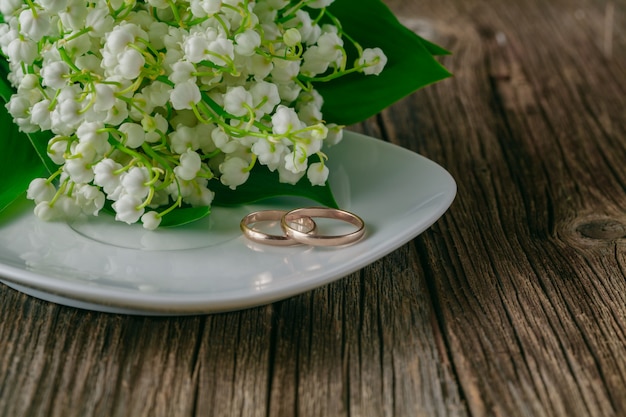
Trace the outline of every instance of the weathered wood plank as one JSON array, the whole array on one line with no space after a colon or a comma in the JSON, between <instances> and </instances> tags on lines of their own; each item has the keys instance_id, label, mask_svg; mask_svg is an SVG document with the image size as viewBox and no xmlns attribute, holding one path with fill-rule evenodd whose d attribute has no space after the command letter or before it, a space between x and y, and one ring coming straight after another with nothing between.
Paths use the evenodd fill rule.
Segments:
<instances>
[{"instance_id":1,"label":"weathered wood plank","mask_svg":"<svg viewBox=\"0 0 626 417\"><path fill-rule=\"evenodd\" d=\"M383 119L392 138L443 163L459 181L459 197L448 214L433 230L417 240L420 254L435 278L431 283L445 339L470 409L474 415L623 415L626 411L626 281L624 271L625 177L626 148L624 82L626 75L623 14L614 13L615 31L605 29L605 3L588 1L525 2L516 4L486 1L482 2L454 2L454 9L430 5L435 18L448 22L446 34L456 53L445 61L456 78L415 95L398 108L384 113ZM414 15L417 4L392 3L400 14ZM605 33L613 33L612 51L607 52ZM404 113L409 106L415 109L413 124ZM615 10L623 10L625 2L616 2Z\"/></svg>"},{"instance_id":2,"label":"weathered wood plank","mask_svg":"<svg viewBox=\"0 0 626 417\"><path fill-rule=\"evenodd\" d=\"M275 368L273 373L270 415L275 416L303 415L308 416L392 416L396 415L463 416L467 414L446 354L439 339L438 328L433 326L433 313L423 272L415 261L416 257L413 245L407 245L348 278L319 290L280 303L277 308Z\"/></svg>"}]
</instances>

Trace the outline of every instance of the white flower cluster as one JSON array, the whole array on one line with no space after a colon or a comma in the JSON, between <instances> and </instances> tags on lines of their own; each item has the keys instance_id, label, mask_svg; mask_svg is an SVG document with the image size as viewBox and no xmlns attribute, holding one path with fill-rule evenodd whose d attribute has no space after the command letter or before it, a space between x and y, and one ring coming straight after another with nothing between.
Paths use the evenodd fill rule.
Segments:
<instances>
[{"instance_id":1,"label":"white flower cluster","mask_svg":"<svg viewBox=\"0 0 626 417\"><path fill-rule=\"evenodd\" d=\"M118 220L131 224L141 220L147 229L157 228L163 215L183 204L207 207L212 201L211 181L218 181L233 189L246 182L254 165L259 163L279 173L280 181L295 184L306 174L312 185L325 184L328 174L322 147L323 142L332 144L341 139L341 127L323 122L322 99L313 85L355 71L378 75L387 61L381 49L363 49L355 43L359 56L354 65L348 66L341 26L325 8L334 0L1 0L0 7L5 23L0 24L0 49L10 63L10 80L17 90L6 107L23 132L52 131L47 154L61 168L49 178L32 181L27 196L36 202L35 214L46 220L73 217L83 212L95 216L109 199Z\"/></svg>"}]
</instances>

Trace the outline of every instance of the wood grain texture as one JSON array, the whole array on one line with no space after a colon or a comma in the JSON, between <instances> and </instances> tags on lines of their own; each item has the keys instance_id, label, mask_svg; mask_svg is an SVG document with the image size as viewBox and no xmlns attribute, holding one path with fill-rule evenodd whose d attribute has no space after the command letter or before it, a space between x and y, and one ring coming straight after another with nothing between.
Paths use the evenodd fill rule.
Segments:
<instances>
[{"instance_id":1,"label":"wood grain texture","mask_svg":"<svg viewBox=\"0 0 626 417\"><path fill-rule=\"evenodd\" d=\"M386 1L408 27L455 52L441 60L456 76L416 93L353 129L387 140L420 153L446 167L458 182L458 197L446 215L426 233L368 267L322 288L264 307L218 315L170 318L138 317L88 312L40 301L0 285L0 416L624 416L626 412L626 1L570 0L508 2L492 0Z\"/></svg>"},{"instance_id":2,"label":"wood grain texture","mask_svg":"<svg viewBox=\"0 0 626 417\"><path fill-rule=\"evenodd\" d=\"M459 181L458 201L436 227L416 242L424 263L435 279L429 280L447 346L471 415L624 415L626 411L626 281L624 273L624 234L620 231L626 206L624 162L626 155L624 82L626 78L623 2L616 2L613 31L604 29L606 2L581 1L525 2L517 4L487 1L455 3L453 8L436 7L436 15L447 23L441 37L456 54L445 61L456 77L411 97L403 107L417 109L413 119L391 110L382 115L384 126L392 126L389 137L444 164ZM417 5L396 3L400 14L417 15ZM605 33L613 35L613 51L603 49ZM438 137L438 147L432 147L432 137ZM423 141L401 138L422 137Z\"/></svg>"}]
</instances>

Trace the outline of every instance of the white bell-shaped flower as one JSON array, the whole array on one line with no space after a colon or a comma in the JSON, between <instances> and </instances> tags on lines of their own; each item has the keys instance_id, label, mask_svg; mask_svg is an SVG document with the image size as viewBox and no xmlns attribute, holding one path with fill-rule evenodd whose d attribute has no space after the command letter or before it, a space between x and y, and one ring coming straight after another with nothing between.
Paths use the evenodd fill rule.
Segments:
<instances>
[{"instance_id":1,"label":"white bell-shaped flower","mask_svg":"<svg viewBox=\"0 0 626 417\"><path fill-rule=\"evenodd\" d=\"M44 221L54 221L62 219L63 215L62 209L61 211L58 205L50 205L50 201L42 201L36 204L34 211L35 216Z\"/></svg>"},{"instance_id":2,"label":"white bell-shaped flower","mask_svg":"<svg viewBox=\"0 0 626 417\"><path fill-rule=\"evenodd\" d=\"M43 100L38 102L33 105L30 111L31 122L39 126L41 130L50 130L52 125L50 118L51 113L50 110L50 100Z\"/></svg>"},{"instance_id":3,"label":"white bell-shaped flower","mask_svg":"<svg viewBox=\"0 0 626 417\"><path fill-rule=\"evenodd\" d=\"M32 8L25 8L19 15L19 22L21 31L29 36L34 42L39 42L43 37L47 35L51 28L50 17L45 11L40 10L35 14Z\"/></svg>"},{"instance_id":4,"label":"white bell-shaped flower","mask_svg":"<svg viewBox=\"0 0 626 417\"><path fill-rule=\"evenodd\" d=\"M367 75L379 75L384 68L387 62L387 58L383 51L379 48L365 48L362 54L358 61L359 66L364 66L363 73Z\"/></svg>"},{"instance_id":5,"label":"white bell-shaped flower","mask_svg":"<svg viewBox=\"0 0 626 417\"><path fill-rule=\"evenodd\" d=\"M279 182L284 183L292 184L293 185L297 184L300 179L306 174L306 170L298 172L294 172L286 168L284 164L278 165Z\"/></svg>"},{"instance_id":6,"label":"white bell-shaped flower","mask_svg":"<svg viewBox=\"0 0 626 417\"><path fill-rule=\"evenodd\" d=\"M115 93L113 89L110 85L102 83L97 83L95 86L95 100L93 106L96 111L109 111L115 104Z\"/></svg>"},{"instance_id":7,"label":"white bell-shaped flower","mask_svg":"<svg viewBox=\"0 0 626 417\"><path fill-rule=\"evenodd\" d=\"M208 50L212 52L206 55L207 60L218 66L226 66L230 60L231 63L234 59L234 46L233 41L225 37L218 37L217 39L209 43Z\"/></svg>"},{"instance_id":8,"label":"white bell-shaped flower","mask_svg":"<svg viewBox=\"0 0 626 417\"><path fill-rule=\"evenodd\" d=\"M229 113L235 116L244 116L249 113L249 108L252 108L253 104L253 98L250 92L240 85L236 87L229 87L223 99L224 101L224 109Z\"/></svg>"},{"instance_id":9,"label":"white bell-shaped flower","mask_svg":"<svg viewBox=\"0 0 626 417\"><path fill-rule=\"evenodd\" d=\"M196 68L193 63L186 61L178 61L172 65L172 71L168 78L169 80L175 84L179 84L181 83L190 81L195 83L197 79L194 73L197 72Z\"/></svg>"},{"instance_id":10,"label":"white bell-shaped flower","mask_svg":"<svg viewBox=\"0 0 626 417\"><path fill-rule=\"evenodd\" d=\"M307 168L307 155L304 148L300 146L295 146L292 152L287 153L284 157L284 167L288 170L294 173L298 173L305 172Z\"/></svg>"},{"instance_id":11,"label":"white bell-shaped flower","mask_svg":"<svg viewBox=\"0 0 626 417\"><path fill-rule=\"evenodd\" d=\"M75 189L76 201L84 213L88 215L97 216L104 205L106 199L104 193L97 187L88 184L80 185L76 191Z\"/></svg>"},{"instance_id":12,"label":"white bell-shaped flower","mask_svg":"<svg viewBox=\"0 0 626 417\"><path fill-rule=\"evenodd\" d=\"M134 149L140 147L145 141L145 132L143 128L140 124L130 122L126 122L119 127L119 131L124 134L125 138L124 144L130 148Z\"/></svg>"},{"instance_id":13,"label":"white bell-shaped flower","mask_svg":"<svg viewBox=\"0 0 626 417\"><path fill-rule=\"evenodd\" d=\"M145 64L145 58L140 52L133 48L127 48L118 55L118 65L115 70L115 74L129 80L135 80L141 72Z\"/></svg>"},{"instance_id":14,"label":"white bell-shaped flower","mask_svg":"<svg viewBox=\"0 0 626 417\"><path fill-rule=\"evenodd\" d=\"M8 55L9 61L23 63L27 65L31 65L37 57L38 53L38 47L36 43L32 40L24 38L16 38L11 41L6 49L6 54Z\"/></svg>"},{"instance_id":15,"label":"white bell-shaped flower","mask_svg":"<svg viewBox=\"0 0 626 417\"><path fill-rule=\"evenodd\" d=\"M110 194L121 185L121 180L119 172L122 170L123 166L114 160L109 158L105 158L100 161L93 167L94 175L94 183L102 188L108 194Z\"/></svg>"},{"instance_id":16,"label":"white bell-shaped flower","mask_svg":"<svg viewBox=\"0 0 626 417\"><path fill-rule=\"evenodd\" d=\"M171 91L170 98L173 107L177 110L190 109L201 100L201 94L198 86L194 82L188 81L176 85Z\"/></svg>"},{"instance_id":17,"label":"white bell-shaped flower","mask_svg":"<svg viewBox=\"0 0 626 417\"><path fill-rule=\"evenodd\" d=\"M219 169L221 173L220 181L225 185L234 190L238 186L246 182L250 174L248 169L249 163L243 159L238 157L230 157L220 164Z\"/></svg>"},{"instance_id":18,"label":"white bell-shaped flower","mask_svg":"<svg viewBox=\"0 0 626 417\"><path fill-rule=\"evenodd\" d=\"M116 213L115 219L129 224L136 223L141 218L145 211L141 206L142 203L141 198L131 194L125 194L112 204L112 206Z\"/></svg>"},{"instance_id":19,"label":"white bell-shaped flower","mask_svg":"<svg viewBox=\"0 0 626 417\"><path fill-rule=\"evenodd\" d=\"M109 12L108 7L104 6L96 7L90 8L85 19L85 27L90 28L88 35L95 38L99 38L112 31L113 30L115 21Z\"/></svg>"},{"instance_id":20,"label":"white bell-shaped flower","mask_svg":"<svg viewBox=\"0 0 626 417\"><path fill-rule=\"evenodd\" d=\"M145 198L149 193L150 187L148 183L150 179L150 173L146 167L132 167L126 174L121 176L121 184L125 192L140 199Z\"/></svg>"},{"instance_id":21,"label":"white bell-shaped flower","mask_svg":"<svg viewBox=\"0 0 626 417\"><path fill-rule=\"evenodd\" d=\"M301 129L303 124L299 119L294 109L280 104L271 119L272 123L273 133L280 135L286 134L295 130Z\"/></svg>"},{"instance_id":22,"label":"white bell-shaped flower","mask_svg":"<svg viewBox=\"0 0 626 417\"><path fill-rule=\"evenodd\" d=\"M206 180L200 178L187 182L188 186L185 195L183 199L184 202L194 207L210 206L212 202L214 197L214 193L206 187Z\"/></svg>"},{"instance_id":23,"label":"white bell-shaped flower","mask_svg":"<svg viewBox=\"0 0 626 417\"><path fill-rule=\"evenodd\" d=\"M262 115L272 113L274 109L281 101L278 90L278 87L272 83L264 81L261 81L254 84L250 89L250 93L252 96L252 103L255 109L257 109Z\"/></svg>"},{"instance_id":24,"label":"white bell-shaped flower","mask_svg":"<svg viewBox=\"0 0 626 417\"><path fill-rule=\"evenodd\" d=\"M261 35L257 31L252 29L249 29L245 31L236 35L235 38L235 52L240 55L245 56L251 56L255 54L256 50L261 44Z\"/></svg>"},{"instance_id":25,"label":"white bell-shaped flower","mask_svg":"<svg viewBox=\"0 0 626 417\"><path fill-rule=\"evenodd\" d=\"M307 170L307 177L312 185L324 185L328 179L329 171L328 167L320 162L316 163L312 163Z\"/></svg>"},{"instance_id":26,"label":"white bell-shaped flower","mask_svg":"<svg viewBox=\"0 0 626 417\"><path fill-rule=\"evenodd\" d=\"M192 150L188 149L185 153L180 156L180 160L178 166L174 168L174 173L181 179L189 181L194 179L197 175L201 168L201 160L200 155L196 152Z\"/></svg>"},{"instance_id":27,"label":"white bell-shaped flower","mask_svg":"<svg viewBox=\"0 0 626 417\"><path fill-rule=\"evenodd\" d=\"M170 133L168 137L170 146L171 149L178 154L183 154L189 149L194 150L198 149L198 142L193 128L183 125L179 125L174 131Z\"/></svg>"},{"instance_id":28,"label":"white bell-shaped flower","mask_svg":"<svg viewBox=\"0 0 626 417\"><path fill-rule=\"evenodd\" d=\"M286 146L281 143L274 143L265 138L261 138L252 145L251 150L257 157L260 163L267 166L272 172L278 167L282 160Z\"/></svg>"},{"instance_id":29,"label":"white bell-shaped flower","mask_svg":"<svg viewBox=\"0 0 626 417\"><path fill-rule=\"evenodd\" d=\"M10 16L14 14L14 13L24 6L24 4L23 0L2 0L0 3L0 13L1 13L5 16Z\"/></svg>"},{"instance_id":30,"label":"white bell-shaped flower","mask_svg":"<svg viewBox=\"0 0 626 417\"><path fill-rule=\"evenodd\" d=\"M74 183L81 184L85 184L91 182L94 178L94 173L91 168L91 163L86 160L82 158L74 158L66 161L63 167L63 171L67 174Z\"/></svg>"},{"instance_id":31,"label":"white bell-shaped flower","mask_svg":"<svg viewBox=\"0 0 626 417\"><path fill-rule=\"evenodd\" d=\"M55 195L57 191L54 185L46 179L42 178L36 178L30 182L26 195L28 199L32 200L37 204L43 201L51 201Z\"/></svg>"},{"instance_id":32,"label":"white bell-shaped flower","mask_svg":"<svg viewBox=\"0 0 626 417\"><path fill-rule=\"evenodd\" d=\"M70 68L65 62L61 61L57 61L55 62L49 63L41 69L41 75L43 79L43 85L49 87L56 89L61 89L68 84L67 77L70 72Z\"/></svg>"},{"instance_id":33,"label":"white bell-shaped flower","mask_svg":"<svg viewBox=\"0 0 626 417\"><path fill-rule=\"evenodd\" d=\"M141 217L141 221L145 229L149 230L153 230L157 229L161 222L163 218L155 211L146 211Z\"/></svg>"}]
</instances>

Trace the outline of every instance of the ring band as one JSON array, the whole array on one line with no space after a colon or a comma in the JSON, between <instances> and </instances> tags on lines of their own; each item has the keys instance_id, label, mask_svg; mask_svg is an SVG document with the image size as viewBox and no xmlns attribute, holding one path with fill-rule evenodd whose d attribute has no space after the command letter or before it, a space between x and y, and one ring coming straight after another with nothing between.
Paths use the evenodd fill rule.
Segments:
<instances>
[{"instance_id":1,"label":"ring band","mask_svg":"<svg viewBox=\"0 0 626 417\"><path fill-rule=\"evenodd\" d=\"M306 208L299 208L288 212L281 218L281 226L286 236L300 243L316 246L340 246L355 243L363 237L365 230L365 225L363 220L358 216L350 212L338 209L322 207L310 207ZM308 218L312 219L316 217L333 219L343 221L356 226L356 230L347 234L339 235L307 234L294 228L289 224L300 218Z\"/></svg>"},{"instance_id":2,"label":"ring band","mask_svg":"<svg viewBox=\"0 0 626 417\"><path fill-rule=\"evenodd\" d=\"M264 210L251 213L245 216L240 223L240 228L246 237L251 240L260 243L277 246L289 246L301 244L285 235L275 235L262 232L249 226L258 222L281 221L287 212L282 210ZM303 230L298 230L297 228L290 226L295 230L304 235L315 232L317 225L310 217L303 216L292 220L291 223L301 225Z\"/></svg>"}]
</instances>

